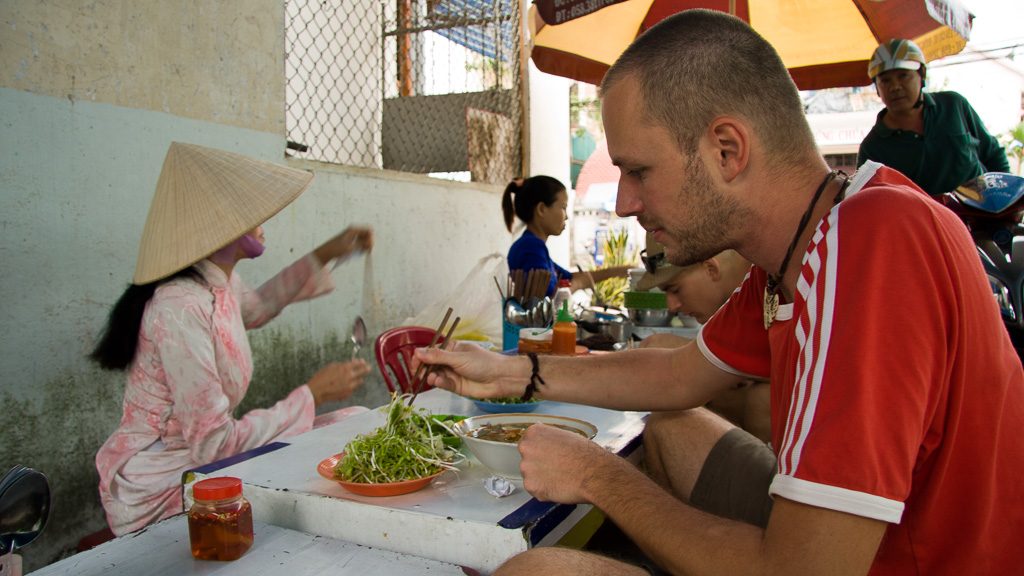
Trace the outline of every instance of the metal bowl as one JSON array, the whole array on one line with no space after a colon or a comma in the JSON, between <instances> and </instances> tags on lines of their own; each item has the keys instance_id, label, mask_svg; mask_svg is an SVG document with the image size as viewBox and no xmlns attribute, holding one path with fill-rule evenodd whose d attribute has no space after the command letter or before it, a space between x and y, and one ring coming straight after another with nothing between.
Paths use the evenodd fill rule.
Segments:
<instances>
[{"instance_id":1,"label":"metal bowl","mask_svg":"<svg viewBox=\"0 0 1024 576\"><path fill-rule=\"evenodd\" d=\"M658 309L652 308L638 308L629 310L630 317L637 326L661 327L670 325L673 314L669 309L665 308Z\"/></svg>"},{"instance_id":2,"label":"metal bowl","mask_svg":"<svg viewBox=\"0 0 1024 576\"><path fill-rule=\"evenodd\" d=\"M617 342L627 342L630 338L632 333L633 323L621 318L617 318L613 320L600 320L596 321L580 320L577 321L577 339L582 340L591 335L602 335L607 336L613 339Z\"/></svg>"}]
</instances>

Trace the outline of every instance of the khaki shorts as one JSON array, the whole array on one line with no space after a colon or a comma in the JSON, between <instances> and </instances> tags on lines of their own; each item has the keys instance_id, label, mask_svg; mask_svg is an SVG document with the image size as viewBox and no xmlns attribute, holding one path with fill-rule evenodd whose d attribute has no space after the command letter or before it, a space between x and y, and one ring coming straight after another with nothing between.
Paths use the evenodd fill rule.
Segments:
<instances>
[{"instance_id":1,"label":"khaki shorts","mask_svg":"<svg viewBox=\"0 0 1024 576\"><path fill-rule=\"evenodd\" d=\"M772 504L768 489L777 469L777 458L768 445L741 429L735 428L728 432L715 444L704 463L691 495L690 504L699 509L716 515L749 523L763 528L767 526Z\"/></svg>"}]
</instances>

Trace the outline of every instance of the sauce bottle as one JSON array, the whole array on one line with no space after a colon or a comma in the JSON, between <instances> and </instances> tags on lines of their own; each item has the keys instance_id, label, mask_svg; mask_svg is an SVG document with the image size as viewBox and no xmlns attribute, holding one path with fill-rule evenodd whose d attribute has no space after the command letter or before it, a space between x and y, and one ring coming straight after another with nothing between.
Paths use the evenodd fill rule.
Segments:
<instances>
[{"instance_id":1,"label":"sauce bottle","mask_svg":"<svg viewBox=\"0 0 1024 576\"><path fill-rule=\"evenodd\" d=\"M568 309L568 302L563 302L561 309L558 310L557 317L553 330L552 343L552 353L558 355L574 355L576 350L576 338L577 332L576 325L572 316Z\"/></svg>"},{"instance_id":2,"label":"sauce bottle","mask_svg":"<svg viewBox=\"0 0 1024 576\"><path fill-rule=\"evenodd\" d=\"M572 293L571 290L571 280L563 278L558 281L556 290L553 301L553 308L556 312L560 311L564 302L571 302Z\"/></svg>"},{"instance_id":3,"label":"sauce bottle","mask_svg":"<svg viewBox=\"0 0 1024 576\"><path fill-rule=\"evenodd\" d=\"M234 560L242 556L253 544L254 536L251 505L242 495L242 484L240 478L230 477L219 477L202 480L193 485L193 493L194 503L188 512L188 523L192 555L198 560Z\"/></svg>"}]
</instances>

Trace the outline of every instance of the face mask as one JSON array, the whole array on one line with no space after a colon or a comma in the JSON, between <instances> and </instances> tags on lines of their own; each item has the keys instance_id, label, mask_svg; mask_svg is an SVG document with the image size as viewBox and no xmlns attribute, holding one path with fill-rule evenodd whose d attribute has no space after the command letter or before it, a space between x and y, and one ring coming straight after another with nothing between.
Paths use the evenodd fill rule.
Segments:
<instances>
[{"instance_id":1,"label":"face mask","mask_svg":"<svg viewBox=\"0 0 1024 576\"><path fill-rule=\"evenodd\" d=\"M248 258L255 258L259 256L264 252L265 248L256 238L249 234L245 235L224 247L210 256L210 260L219 264L234 264L238 260L234 257L239 250Z\"/></svg>"},{"instance_id":2,"label":"face mask","mask_svg":"<svg viewBox=\"0 0 1024 576\"><path fill-rule=\"evenodd\" d=\"M249 258L258 258L264 251L266 247L250 234L246 234L237 241L244 254Z\"/></svg>"}]
</instances>

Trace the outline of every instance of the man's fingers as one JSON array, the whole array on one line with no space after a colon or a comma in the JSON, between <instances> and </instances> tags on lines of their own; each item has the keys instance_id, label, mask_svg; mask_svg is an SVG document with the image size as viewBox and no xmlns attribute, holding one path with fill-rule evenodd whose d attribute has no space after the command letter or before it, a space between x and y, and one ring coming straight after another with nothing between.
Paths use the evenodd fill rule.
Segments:
<instances>
[{"instance_id":1,"label":"man's fingers","mask_svg":"<svg viewBox=\"0 0 1024 576\"><path fill-rule=\"evenodd\" d=\"M441 351L435 348L419 348L415 350L414 359L421 363L430 365L433 364L437 364L446 365L444 352Z\"/></svg>"}]
</instances>

